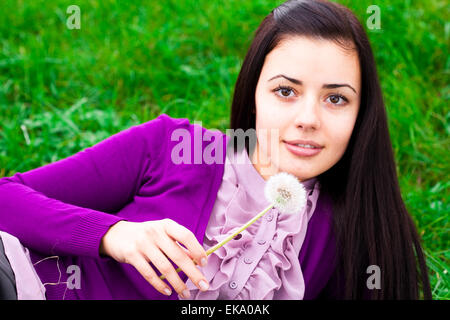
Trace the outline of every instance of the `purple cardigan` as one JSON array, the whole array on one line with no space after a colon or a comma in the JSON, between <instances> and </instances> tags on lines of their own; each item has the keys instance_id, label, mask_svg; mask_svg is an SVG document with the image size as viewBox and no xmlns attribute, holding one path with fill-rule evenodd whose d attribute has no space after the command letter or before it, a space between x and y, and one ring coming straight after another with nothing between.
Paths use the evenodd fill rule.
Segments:
<instances>
[{"instance_id":1,"label":"purple cardigan","mask_svg":"<svg viewBox=\"0 0 450 320\"><path fill-rule=\"evenodd\" d=\"M46 285L46 298L52 299L178 299L176 292L169 297L159 294L131 265L119 263L108 257L99 256L99 243L110 226L121 220L142 221L170 218L190 229L201 244L222 179L226 154L218 152L220 144L224 151L229 137L216 131L212 134L216 139L200 139L204 134L213 132L195 124L191 124L187 118L178 119L162 114L155 119L120 132L91 147L59 161L22 173L0 179L0 229L17 237L29 249L33 264L49 256L58 255L59 259L47 259L35 265L36 270L43 283L61 283ZM333 298L333 288L327 285L335 268L335 242L331 229L331 205L328 196L321 194L307 232L299 257L305 281L305 299ZM174 129L184 129L191 134L191 164L173 162L172 151L180 141L171 137ZM71 289L64 283L71 274L67 268L71 265L79 266L81 271L81 287ZM211 152L211 146L217 147L215 153L222 161L210 164L204 162L195 165L193 160L198 160L198 150ZM183 280L188 278L182 273Z\"/></svg>"}]
</instances>

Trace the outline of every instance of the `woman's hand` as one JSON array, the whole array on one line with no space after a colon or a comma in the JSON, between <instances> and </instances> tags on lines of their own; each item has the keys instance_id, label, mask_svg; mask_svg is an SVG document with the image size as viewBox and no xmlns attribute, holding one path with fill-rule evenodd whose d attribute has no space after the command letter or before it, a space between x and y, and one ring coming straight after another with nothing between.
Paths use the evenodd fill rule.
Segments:
<instances>
[{"instance_id":1,"label":"woman's hand","mask_svg":"<svg viewBox=\"0 0 450 320\"><path fill-rule=\"evenodd\" d=\"M125 221L120 221L112 226L103 237L100 246L100 254L107 255L119 262L133 265L142 276L156 289L163 294L171 295L171 288L158 276L149 263L150 262L161 272L179 295L183 298L189 298L190 295L186 285L179 276L169 259L181 268L184 272L199 289L203 291L207 290L209 286L205 277L195 265L193 261L202 266L206 265L207 257L206 253L195 237L193 233L183 226L169 219L137 223ZM187 250L179 245L176 241L185 246Z\"/></svg>"}]
</instances>

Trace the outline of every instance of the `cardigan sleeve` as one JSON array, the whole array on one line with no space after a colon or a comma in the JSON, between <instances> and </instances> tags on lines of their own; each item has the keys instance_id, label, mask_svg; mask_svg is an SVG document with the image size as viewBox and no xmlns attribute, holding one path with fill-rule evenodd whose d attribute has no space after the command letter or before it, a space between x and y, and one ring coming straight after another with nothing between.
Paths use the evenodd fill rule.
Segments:
<instances>
[{"instance_id":1,"label":"cardigan sleeve","mask_svg":"<svg viewBox=\"0 0 450 320\"><path fill-rule=\"evenodd\" d=\"M99 257L98 251L101 239L110 226L124 219L113 215L132 199L139 187L150 162L159 154L165 130L164 123L168 117L164 115L143 124L135 126L117 133L95 145L66 158L23 173L19 172L10 177L0 178L0 230L7 232L18 238L24 246L47 254L60 254Z\"/></svg>"}]
</instances>

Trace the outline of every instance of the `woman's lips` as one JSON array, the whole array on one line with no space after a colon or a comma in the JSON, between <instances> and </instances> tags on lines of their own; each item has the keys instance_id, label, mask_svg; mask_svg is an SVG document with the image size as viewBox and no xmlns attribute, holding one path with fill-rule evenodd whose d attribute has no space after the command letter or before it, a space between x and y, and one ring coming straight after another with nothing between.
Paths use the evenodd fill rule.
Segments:
<instances>
[{"instance_id":1,"label":"woman's lips","mask_svg":"<svg viewBox=\"0 0 450 320\"><path fill-rule=\"evenodd\" d=\"M299 156L308 157L316 155L322 151L323 147L319 148L306 148L300 147L296 145L290 144L286 142L284 142L285 145L288 150L295 155Z\"/></svg>"}]
</instances>

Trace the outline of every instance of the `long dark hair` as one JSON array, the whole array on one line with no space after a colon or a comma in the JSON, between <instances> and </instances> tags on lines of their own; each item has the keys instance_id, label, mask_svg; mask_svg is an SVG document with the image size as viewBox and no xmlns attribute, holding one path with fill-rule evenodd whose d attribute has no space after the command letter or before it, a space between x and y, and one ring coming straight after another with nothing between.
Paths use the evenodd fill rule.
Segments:
<instances>
[{"instance_id":1,"label":"long dark hair","mask_svg":"<svg viewBox=\"0 0 450 320\"><path fill-rule=\"evenodd\" d=\"M273 10L262 22L257 31L245 58L235 86L231 110L230 129L239 130L255 129L255 91L266 55L272 50L287 36L305 36L330 40L344 47L350 42L358 54L361 70L361 99L359 113L347 148L341 159L331 168L317 177L322 187L321 191L329 194L333 202L333 219L338 257L337 269L343 280L339 299L363 299L366 281L369 276L366 272L369 265L377 265L381 271L381 290L371 290L371 299L420 299L420 288L425 299L432 299L426 264L418 233L401 197L393 151L390 139L386 113L373 54L366 32L355 15L344 6L328 1L310 1L295 0L285 2ZM234 142L234 151L241 149ZM249 145L245 141L245 147L249 153Z\"/></svg>"}]
</instances>

